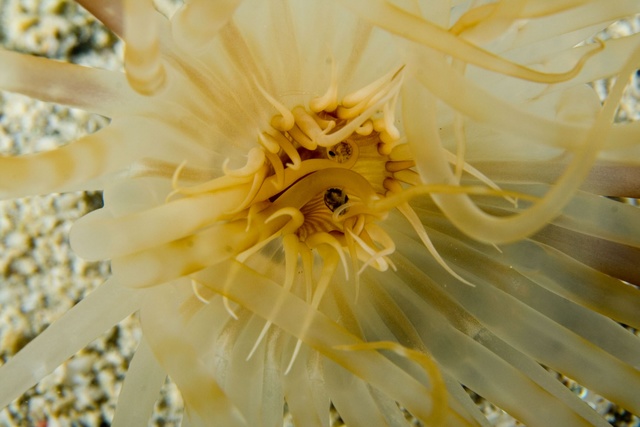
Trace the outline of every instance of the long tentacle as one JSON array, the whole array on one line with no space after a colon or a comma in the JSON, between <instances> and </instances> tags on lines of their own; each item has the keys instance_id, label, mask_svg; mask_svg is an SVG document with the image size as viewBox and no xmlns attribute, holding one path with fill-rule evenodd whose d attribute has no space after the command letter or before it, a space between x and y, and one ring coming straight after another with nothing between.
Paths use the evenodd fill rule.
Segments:
<instances>
[{"instance_id":1,"label":"long tentacle","mask_svg":"<svg viewBox=\"0 0 640 427\"><path fill-rule=\"evenodd\" d=\"M152 413L154 405L158 398L160 389L166 378L167 374L158 363L144 337L137 348L133 358L130 363L123 385L118 398L118 402L112 423L113 427L124 427L147 424Z\"/></svg>"},{"instance_id":2,"label":"long tentacle","mask_svg":"<svg viewBox=\"0 0 640 427\"><path fill-rule=\"evenodd\" d=\"M112 118L129 113L137 106L141 105L142 100L129 87L123 74L115 72L91 68L73 64L55 61L0 49L0 61L3 65L0 69L0 89L20 93L44 101L51 102L81 109Z\"/></svg>"},{"instance_id":3,"label":"long tentacle","mask_svg":"<svg viewBox=\"0 0 640 427\"><path fill-rule=\"evenodd\" d=\"M140 308L144 292L123 288L111 278L58 319L5 364L0 369L0 407L5 407L14 399L20 395L109 328Z\"/></svg>"},{"instance_id":4,"label":"long tentacle","mask_svg":"<svg viewBox=\"0 0 640 427\"><path fill-rule=\"evenodd\" d=\"M301 300L289 294L282 296L282 286L240 264L235 286L226 290L217 278L225 272L218 269L196 274L198 280L216 292L224 293L250 310L268 319L281 328L345 367L358 376L365 379L374 386L384 390L391 397L410 410L413 414L422 419L429 419L432 410L440 410L429 405L431 393L415 379L375 351L365 351L349 353L335 349L339 345L350 345L362 343L360 339L353 335L318 311L310 312L311 308ZM272 314L270 302L283 297L287 309ZM307 328L297 320L308 317L311 326ZM229 267L225 265L222 269Z\"/></svg>"},{"instance_id":5,"label":"long tentacle","mask_svg":"<svg viewBox=\"0 0 640 427\"><path fill-rule=\"evenodd\" d=\"M76 0L76 2L80 4L112 31L116 34L122 37L123 31L123 8L124 10L123 0L103 0L99 2L91 0Z\"/></svg>"}]
</instances>

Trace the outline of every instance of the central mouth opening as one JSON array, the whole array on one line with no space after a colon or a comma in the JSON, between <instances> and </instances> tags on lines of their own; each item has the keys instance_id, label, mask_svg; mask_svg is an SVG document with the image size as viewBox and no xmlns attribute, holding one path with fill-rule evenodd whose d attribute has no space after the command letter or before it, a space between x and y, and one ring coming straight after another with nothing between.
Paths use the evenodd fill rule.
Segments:
<instances>
[{"instance_id":1,"label":"central mouth opening","mask_svg":"<svg viewBox=\"0 0 640 427\"><path fill-rule=\"evenodd\" d=\"M223 218L230 223L241 222L250 236L241 246L236 247L236 257L245 259L275 238L290 234L313 251L322 241L338 252L346 269L361 271L358 263L384 271L392 264L387 257L394 249L393 243L375 223L385 216L384 212L372 212L366 207L372 200L384 198L386 193L407 183L406 176L418 175L412 170L414 163L407 156L408 152L395 123L395 109L403 76L401 68L382 77L365 87L342 98L337 98L336 76L323 96L311 100L307 106L286 107L259 86L258 90L278 112L270 121L270 127L258 135L259 146L250 149L246 164L238 169L229 169L228 162L223 165L224 176L196 186L183 188L178 186L181 167L174 173L174 195L191 196L218 191L236 198L235 208ZM344 260L348 257L352 258L351 269Z\"/></svg>"}]
</instances>

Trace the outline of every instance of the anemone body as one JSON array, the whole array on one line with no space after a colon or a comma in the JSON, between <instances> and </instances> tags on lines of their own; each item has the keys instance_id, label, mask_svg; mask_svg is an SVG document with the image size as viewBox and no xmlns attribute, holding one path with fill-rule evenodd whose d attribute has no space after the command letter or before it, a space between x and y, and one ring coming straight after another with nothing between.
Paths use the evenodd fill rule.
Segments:
<instances>
[{"instance_id":1,"label":"anemone body","mask_svg":"<svg viewBox=\"0 0 640 427\"><path fill-rule=\"evenodd\" d=\"M607 420L554 378L557 371L632 413L640 413L640 341L632 329L640 327L640 213L636 207L601 196L638 198L640 185L640 128L637 122L620 120L619 107L640 60L639 36L583 42L613 22L640 13L634 1L437 1L187 1L174 12L161 15L151 2L112 0L100 3L78 1L125 42L124 72L93 69L1 50L0 88L107 116L107 127L62 147L30 155L0 158L0 195L5 198L78 190L103 190L104 206L75 222L70 236L73 249L86 260L111 260L112 276L0 368L0 403L6 405L106 329L132 313L140 314L143 335L125 380L113 425L145 424L166 375L176 383L185 402L185 424L206 426L281 425L285 402L295 425L327 426L331 404L349 426L409 426L413 417L428 425L489 425L463 386L488 399L528 426L607 426ZM588 84L600 78L614 81L602 102Z\"/></svg>"}]
</instances>

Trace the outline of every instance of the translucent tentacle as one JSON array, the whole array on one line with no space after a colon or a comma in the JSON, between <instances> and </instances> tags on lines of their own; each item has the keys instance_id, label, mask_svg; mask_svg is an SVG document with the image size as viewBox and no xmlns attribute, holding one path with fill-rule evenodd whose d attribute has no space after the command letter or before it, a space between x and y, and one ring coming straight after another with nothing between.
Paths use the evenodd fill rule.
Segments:
<instances>
[{"instance_id":1,"label":"translucent tentacle","mask_svg":"<svg viewBox=\"0 0 640 427\"><path fill-rule=\"evenodd\" d=\"M488 43L503 34L519 19L527 19L526 9L527 1L519 0L512 1L500 1L495 3L482 5L474 7L461 16L449 30L450 34L461 35L464 39L472 41L476 44Z\"/></svg>"},{"instance_id":2,"label":"translucent tentacle","mask_svg":"<svg viewBox=\"0 0 640 427\"><path fill-rule=\"evenodd\" d=\"M76 0L76 2L80 4L112 31L121 37L123 33L123 0L103 0L99 2L92 0Z\"/></svg>"},{"instance_id":3,"label":"translucent tentacle","mask_svg":"<svg viewBox=\"0 0 640 427\"><path fill-rule=\"evenodd\" d=\"M342 255L341 248L336 249L323 242L317 242L321 245L328 245L329 249L322 247L316 248L320 251L323 262L321 276L318 281L309 305L313 310L317 310L330 284L340 259L339 255ZM303 340L299 337L296 343L288 365L285 370L285 375L289 373L299 353ZM299 320L302 324L302 329L300 335L306 335L307 331L311 326L311 317L306 317Z\"/></svg>"},{"instance_id":4,"label":"translucent tentacle","mask_svg":"<svg viewBox=\"0 0 640 427\"><path fill-rule=\"evenodd\" d=\"M111 426L116 427L127 427L137 425L146 425L153 411L154 405L159 396L160 390L166 378L167 374L158 363L145 339L142 339L130 364L119 395L114 417Z\"/></svg>"},{"instance_id":5,"label":"translucent tentacle","mask_svg":"<svg viewBox=\"0 0 640 427\"><path fill-rule=\"evenodd\" d=\"M151 0L123 0L125 12L124 27L124 37L126 44L124 63L128 82L135 91L143 95L154 95L166 86L167 75L160 54L160 42L158 36L158 26L156 20L160 15L155 9Z\"/></svg>"},{"instance_id":6,"label":"translucent tentacle","mask_svg":"<svg viewBox=\"0 0 640 427\"><path fill-rule=\"evenodd\" d=\"M482 252L470 251L459 242L455 248L447 247L447 252L455 253L467 265L473 265L478 272L478 279L474 280L476 287L471 290L450 280L444 288L470 315L475 317L481 324L518 350L541 363L567 375L593 390L633 411L640 409L629 391L640 387L640 371L630 364L636 364L640 353L640 342L634 341L635 337L610 320L597 315L593 315L572 303L549 293L523 279L506 264L490 261ZM627 379L624 386L618 381L599 376L600 369ZM431 278L445 284L446 279L436 271L429 270ZM416 243L397 235L407 248L417 249ZM503 322L513 313L517 313L518 322ZM421 259L421 267L426 269L429 260ZM574 319L579 319L588 328L576 323ZM536 336L535 344L527 337ZM497 277L510 279L496 281ZM609 336L617 336L614 341Z\"/></svg>"},{"instance_id":7,"label":"translucent tentacle","mask_svg":"<svg viewBox=\"0 0 640 427\"><path fill-rule=\"evenodd\" d=\"M520 214L506 218L500 218L483 213L467 196L433 196L436 202L456 226L478 240L490 243L501 243L513 241L524 237L538 230L556 215L569 200L587 175L594 161L602 139L606 136L611 122L623 90L627 82L621 77L616 83L601 112L584 142L582 149L574 155L572 162L558 182L547 194L543 200ZM424 123L428 108L425 104L434 104L426 101L423 95L419 101L416 92L420 90L414 83L413 89L405 92L405 110L407 114L407 133L412 140L424 140L423 144L414 144L417 154L417 166L426 182L430 183L443 182L453 182L454 178L443 153L436 131L435 122L421 129L416 128L420 115ZM623 76L627 76L635 67L635 59L640 56L638 49L627 63ZM437 160L426 169L420 159L424 159L425 155ZM430 135L425 139L425 128Z\"/></svg>"},{"instance_id":8,"label":"translucent tentacle","mask_svg":"<svg viewBox=\"0 0 640 427\"><path fill-rule=\"evenodd\" d=\"M450 163L456 165L456 179L458 179L458 175L457 170L459 161L462 161L461 167L462 171L466 172L478 180L492 189L499 191L501 190L500 186L493 180L481 172L475 167L461 159L459 153L453 154L447 151L446 150L445 154L448 159ZM509 196L505 196L504 198L517 207L517 200Z\"/></svg>"},{"instance_id":9,"label":"translucent tentacle","mask_svg":"<svg viewBox=\"0 0 640 427\"><path fill-rule=\"evenodd\" d=\"M0 407L5 407L20 395L105 331L140 308L143 292L123 288L113 279L109 279L53 323L5 364L0 369Z\"/></svg>"},{"instance_id":10,"label":"translucent tentacle","mask_svg":"<svg viewBox=\"0 0 640 427\"><path fill-rule=\"evenodd\" d=\"M555 83L571 79L578 73L588 58L599 49L595 49L586 55L569 71L556 74L539 72L504 59L478 47L417 16L411 14L383 0L360 0L356 1L345 2L345 6L352 10L363 18L384 29L408 39L443 52L465 62L477 65L483 68L516 77L543 83Z\"/></svg>"},{"instance_id":11,"label":"translucent tentacle","mask_svg":"<svg viewBox=\"0 0 640 427\"><path fill-rule=\"evenodd\" d=\"M519 266L519 272L555 294L623 323L637 328L640 327L640 312L636 309L640 304L640 291L613 277L591 268L571 257L574 248L561 252L547 246L542 246L534 241L522 241L502 247L502 252L488 252L485 245L467 240L466 244L472 246L486 256L504 263ZM453 238L464 239L463 234L435 212L418 210L423 223L431 229L437 229ZM632 354L627 350L620 350L620 354ZM609 336L614 336L614 332L609 332ZM537 240L534 235L531 240ZM577 313L574 318L579 318Z\"/></svg>"},{"instance_id":12,"label":"translucent tentacle","mask_svg":"<svg viewBox=\"0 0 640 427\"><path fill-rule=\"evenodd\" d=\"M217 225L197 234L144 251L112 259L112 267L113 275L126 286L141 288L155 285L193 273L211 265L215 265L230 259L249 247L253 246L259 239L257 233L244 233L244 224L238 223L230 223ZM224 245L211 245L212 241L226 242Z\"/></svg>"},{"instance_id":13,"label":"translucent tentacle","mask_svg":"<svg viewBox=\"0 0 640 427\"><path fill-rule=\"evenodd\" d=\"M388 339L390 332L393 337L404 349L414 353L417 358L412 359L420 364L419 360L425 358L429 359L422 362L428 365L422 367L425 373L436 368L429 356L428 344L423 341L411 320L404 311L405 306L398 305L389 294L385 292L378 282L370 281L371 277L367 277L366 284L371 287L366 294L367 300L351 307L357 312L360 318L367 319L369 323L376 324L375 333L371 339ZM461 426L480 425L484 427L489 426L486 418L457 381L447 371L442 371L440 375L449 392L446 400L449 407L446 411L446 426ZM472 422L472 418L478 422Z\"/></svg>"},{"instance_id":14,"label":"translucent tentacle","mask_svg":"<svg viewBox=\"0 0 640 427\"><path fill-rule=\"evenodd\" d=\"M541 427L556 423L561 425L592 426L589 417L585 418L569 407L551 391L543 388L522 371L474 339L474 335L483 333L483 328L479 323L442 292L441 284L448 281L450 286L453 279L438 278L438 284L421 272L424 265L419 269L410 261L401 256L396 256L399 266L397 276L384 281L384 287L394 298L402 302L402 311L407 314L422 340L429 345L429 350L444 371L455 377L458 381L495 403L527 425ZM534 406L521 404L522 401L535 402ZM466 357L453 357L461 351ZM398 285L400 283L409 283L410 287ZM469 364L467 358L472 359L475 363ZM546 411L538 411L539 407L544 407ZM448 316L445 321L440 314ZM409 277L413 277L410 282L406 281ZM470 292L469 287L461 286ZM591 418L599 418L592 414Z\"/></svg>"},{"instance_id":15,"label":"translucent tentacle","mask_svg":"<svg viewBox=\"0 0 640 427\"><path fill-rule=\"evenodd\" d=\"M640 198L640 165L630 157L627 164L602 160L596 162L581 187L581 191L586 191L594 194L615 197L623 197ZM556 178L567 165L568 161L565 157L546 161L482 161L474 162L474 166L481 171L490 171L491 179L499 183L541 183L552 184Z\"/></svg>"},{"instance_id":16,"label":"translucent tentacle","mask_svg":"<svg viewBox=\"0 0 640 427\"><path fill-rule=\"evenodd\" d=\"M299 243L297 237L293 234L288 234L283 237L283 246L285 254L285 278L283 286L283 290L286 292L290 292L294 282L297 268L297 260ZM247 356L247 360L251 358L273 323L271 321L267 321L264 326L253 347ZM277 311L282 309L283 301L279 300L274 302L272 310Z\"/></svg>"},{"instance_id":17,"label":"translucent tentacle","mask_svg":"<svg viewBox=\"0 0 640 427\"><path fill-rule=\"evenodd\" d=\"M185 49L198 49L203 47L215 37L223 26L230 20L235 10L241 2L241 0L225 0L212 2L207 0L187 0L172 18L172 33L178 44Z\"/></svg>"},{"instance_id":18,"label":"translucent tentacle","mask_svg":"<svg viewBox=\"0 0 640 427\"><path fill-rule=\"evenodd\" d=\"M586 137L588 132L588 126L561 122L538 116L499 98L467 79L452 71L444 59L424 51L416 59L416 64L422 66L416 70L416 77L424 87L444 102L473 121L502 132L525 137L538 143L554 147L575 150ZM604 149L632 147L640 138L640 123L615 124L602 143ZM455 91L444 90L453 87L458 89ZM456 94L465 93L464 99ZM406 123L411 116L405 116ZM416 120L421 120L419 115Z\"/></svg>"},{"instance_id":19,"label":"translucent tentacle","mask_svg":"<svg viewBox=\"0 0 640 427\"><path fill-rule=\"evenodd\" d=\"M300 357L305 363L294 364L289 375L283 376L283 384L286 400L296 426L329 427L330 420L327 416L327 409L331 403L325 387L322 372L321 356L309 347L303 347Z\"/></svg>"},{"instance_id":20,"label":"translucent tentacle","mask_svg":"<svg viewBox=\"0 0 640 427\"><path fill-rule=\"evenodd\" d=\"M276 325L335 361L376 387L381 389L419 418L426 419L430 416L431 400L429 391L415 379L375 351L350 352L346 355L344 351L335 350L335 345L349 345L363 342L319 312L311 309L308 305L298 298L288 294L284 295L280 285L240 264L237 280L233 288L225 289L215 278L226 273L218 269L196 274L199 280L214 291L226 294L253 312L270 320ZM286 308L271 318L271 302L279 298L284 298ZM309 328L304 328L299 319L307 318L311 319ZM230 267L225 264L222 269Z\"/></svg>"},{"instance_id":21,"label":"translucent tentacle","mask_svg":"<svg viewBox=\"0 0 640 427\"><path fill-rule=\"evenodd\" d=\"M359 378L354 378L352 373L340 366L329 360L325 360L324 365L324 372L325 386L330 394L332 403L336 408L339 413L341 418L348 426L359 427L382 426L389 426L384 413L373 398L372 391L368 386L366 382Z\"/></svg>"},{"instance_id":22,"label":"translucent tentacle","mask_svg":"<svg viewBox=\"0 0 640 427\"><path fill-rule=\"evenodd\" d=\"M71 232L72 248L83 257L92 260L113 258L149 248L187 236L196 230L209 224L236 207L246 194L244 188L240 187L221 192L194 198L179 199L144 211L114 218L106 211L100 210L84 217L75 223ZM159 234L155 225L160 223L171 223L175 225L165 231ZM180 222L174 219L180 217Z\"/></svg>"},{"instance_id":23,"label":"translucent tentacle","mask_svg":"<svg viewBox=\"0 0 640 427\"><path fill-rule=\"evenodd\" d=\"M419 365L427 374L430 379L433 383L433 389L436 390L444 389L444 383L438 367L430 356L425 353L400 345L396 342L388 341L379 341L377 342L368 342L361 344L350 346L340 346L339 349L350 351L358 351L374 349L377 350L389 350ZM447 395L443 393L434 393L434 410L431 418L427 420L422 420L428 425L438 426L443 424L446 413L444 409L447 405Z\"/></svg>"},{"instance_id":24,"label":"translucent tentacle","mask_svg":"<svg viewBox=\"0 0 640 427\"><path fill-rule=\"evenodd\" d=\"M135 108L141 106L143 101L127 85L124 76L120 73L86 67L18 53L0 49L0 89L20 93L44 101L56 103L84 110L109 117L116 117L129 113Z\"/></svg>"},{"instance_id":25,"label":"translucent tentacle","mask_svg":"<svg viewBox=\"0 0 640 427\"><path fill-rule=\"evenodd\" d=\"M637 262L640 257L640 246L632 246L615 242L594 236L577 232L557 226L550 225L534 235L532 239L541 242L570 255L577 260L601 272L624 281L640 286L640 266ZM611 314L618 319L621 314ZM638 324L636 320L628 324Z\"/></svg>"},{"instance_id":26,"label":"translucent tentacle","mask_svg":"<svg viewBox=\"0 0 640 427\"><path fill-rule=\"evenodd\" d=\"M106 178L112 178L116 173L125 174L133 160L149 155L149 147L153 147L155 157L162 160L172 160L195 155L198 151L202 156L202 152L199 148L181 146L179 150L174 142L185 138L185 134L180 130L169 126L159 121L136 118L121 118L114 121L107 127L60 148L44 152L14 157L0 157L0 198L19 197L55 192L102 189L107 185Z\"/></svg>"},{"instance_id":27,"label":"translucent tentacle","mask_svg":"<svg viewBox=\"0 0 640 427\"><path fill-rule=\"evenodd\" d=\"M527 7L542 8L537 14L546 9L550 12L545 14L545 19L530 19L526 25L518 29L518 35L509 47L519 58L521 53L533 60L538 60L537 54L531 55L532 51L526 48L533 45L537 47L533 52L557 53L557 49L564 49L572 47L599 31L612 22L619 20L637 13L637 4L632 0L617 0L606 2L600 2L596 1L577 1L578 5L570 10L565 10L561 13L554 13L553 9L565 2L528 2ZM588 61L588 63L600 63L600 61ZM598 6L593 3L600 3Z\"/></svg>"},{"instance_id":28,"label":"translucent tentacle","mask_svg":"<svg viewBox=\"0 0 640 427\"><path fill-rule=\"evenodd\" d=\"M244 417L219 386L211 369L205 365L199 356L198 349L186 337L190 336L184 332L190 328L186 324L188 320L179 315L180 311L176 306L180 304L181 298L170 291L170 284L166 287L155 290L154 298L149 298L141 310L141 321L144 333L150 344L157 359L171 376L178 386L185 400L187 414L192 425L202 427L210 426L211 423L233 427L247 426Z\"/></svg>"}]
</instances>

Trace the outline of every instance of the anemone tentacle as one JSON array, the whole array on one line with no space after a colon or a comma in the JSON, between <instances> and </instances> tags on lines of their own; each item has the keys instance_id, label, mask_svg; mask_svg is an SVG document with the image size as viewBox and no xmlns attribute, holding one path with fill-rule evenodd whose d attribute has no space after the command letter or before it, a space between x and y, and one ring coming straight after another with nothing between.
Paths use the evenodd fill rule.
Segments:
<instances>
[{"instance_id":1,"label":"anemone tentacle","mask_svg":"<svg viewBox=\"0 0 640 427\"><path fill-rule=\"evenodd\" d=\"M59 62L0 49L0 60L4 64L0 73L0 88L9 91L19 93L45 101L82 109L91 112L109 117L114 117L132 112L134 106L142 103L126 83L123 75L104 70L95 69L77 65ZM33 85L34 80L41 83L41 85Z\"/></svg>"},{"instance_id":2,"label":"anemone tentacle","mask_svg":"<svg viewBox=\"0 0 640 427\"><path fill-rule=\"evenodd\" d=\"M122 287L113 279L105 283L62 316L22 350L20 357L12 359L6 363L0 371L0 379L4 386L0 394L0 406L5 407L15 398L31 387L104 331L140 308L143 298L140 292Z\"/></svg>"}]
</instances>

